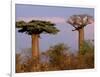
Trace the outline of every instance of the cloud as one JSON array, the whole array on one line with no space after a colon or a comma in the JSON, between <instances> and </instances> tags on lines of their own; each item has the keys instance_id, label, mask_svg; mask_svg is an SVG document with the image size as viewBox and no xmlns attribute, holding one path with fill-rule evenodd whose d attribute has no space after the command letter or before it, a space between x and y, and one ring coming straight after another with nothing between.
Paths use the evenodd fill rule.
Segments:
<instances>
[{"instance_id":1,"label":"cloud","mask_svg":"<svg viewBox=\"0 0 100 77\"><path fill-rule=\"evenodd\" d=\"M15 20L18 21L23 20L27 22L31 20L37 20L50 21L57 24L62 24L66 23L66 21L67 19L63 17L19 17Z\"/></svg>"}]
</instances>

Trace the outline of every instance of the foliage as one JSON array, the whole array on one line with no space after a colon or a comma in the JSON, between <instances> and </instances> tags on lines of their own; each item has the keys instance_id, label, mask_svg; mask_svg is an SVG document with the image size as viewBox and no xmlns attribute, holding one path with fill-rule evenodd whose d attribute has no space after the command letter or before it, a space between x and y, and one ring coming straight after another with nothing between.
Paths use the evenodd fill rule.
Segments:
<instances>
[{"instance_id":1,"label":"foliage","mask_svg":"<svg viewBox=\"0 0 100 77\"><path fill-rule=\"evenodd\" d=\"M24 72L32 72L47 71L53 71L62 70L66 70L81 69L87 69L94 68L94 47L93 42L89 41L85 41L84 47L82 49L84 52L85 53L81 52L83 53L72 54L71 52L67 52L69 51L69 47L67 45L63 44L63 43L52 46L47 51L40 54L40 56L42 55L46 56L46 60L48 56L48 61L42 61L44 62L40 61L40 62L36 64L36 62L35 64L36 60L29 57L28 56L26 60L28 61L22 62L21 63L22 59L22 58L16 54L17 55L16 58L16 66L17 64L16 68L17 72L16 70L17 73L21 72L19 73Z\"/></svg>"},{"instance_id":2,"label":"foliage","mask_svg":"<svg viewBox=\"0 0 100 77\"><path fill-rule=\"evenodd\" d=\"M16 54L15 58L16 56L16 72L18 73L22 71L21 66L21 55L20 54Z\"/></svg>"},{"instance_id":3,"label":"foliage","mask_svg":"<svg viewBox=\"0 0 100 77\"><path fill-rule=\"evenodd\" d=\"M61 64L65 62L64 61L67 55L67 52L69 48L68 46L63 44L63 43L55 45L49 48L51 49L47 51L49 56L49 61L51 64L52 65L60 68L64 67L62 65L64 64Z\"/></svg>"},{"instance_id":4,"label":"foliage","mask_svg":"<svg viewBox=\"0 0 100 77\"><path fill-rule=\"evenodd\" d=\"M89 52L92 52L93 54L94 50L94 46L92 41L88 40L86 41L84 41L81 47L80 54L84 55L85 54Z\"/></svg>"},{"instance_id":5,"label":"foliage","mask_svg":"<svg viewBox=\"0 0 100 77\"><path fill-rule=\"evenodd\" d=\"M30 35L35 34L47 33L51 34L55 34L60 31L55 27L55 24L54 24L49 21L33 20L32 20L28 22L22 21L17 21L16 23L16 27L19 28L19 32L23 32L21 33L25 32L25 33Z\"/></svg>"}]
</instances>

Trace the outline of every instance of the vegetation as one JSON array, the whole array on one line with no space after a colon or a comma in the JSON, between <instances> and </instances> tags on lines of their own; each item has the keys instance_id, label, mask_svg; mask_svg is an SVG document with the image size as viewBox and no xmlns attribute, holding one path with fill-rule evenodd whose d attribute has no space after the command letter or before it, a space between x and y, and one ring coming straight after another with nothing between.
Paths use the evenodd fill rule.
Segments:
<instances>
[{"instance_id":1,"label":"vegetation","mask_svg":"<svg viewBox=\"0 0 100 77\"><path fill-rule=\"evenodd\" d=\"M36 61L28 57L27 56L27 61L25 62L20 63L22 59L20 56L21 56L20 54L16 54L16 72L35 72L44 71L48 71L63 70L68 70L79 69L83 69L83 68L85 69L94 68L94 46L92 42L90 41L85 41L85 43L82 48L83 48L82 51L82 53L73 54L69 52L69 47L66 45L62 43L52 46L45 52L43 52L39 55L41 56L42 55L46 56L44 61L40 61L39 65L38 63L39 67L40 68L33 68L35 67L35 63Z\"/></svg>"},{"instance_id":2,"label":"vegetation","mask_svg":"<svg viewBox=\"0 0 100 77\"><path fill-rule=\"evenodd\" d=\"M33 57L37 58L38 56L39 58L39 39L38 39L41 33L44 33L55 34L60 30L56 29L55 24L52 23L48 21L32 20L28 22L22 21L20 21L16 22L16 28L19 28L18 32L22 32L21 33L25 32L27 34L32 36L32 53Z\"/></svg>"},{"instance_id":3,"label":"vegetation","mask_svg":"<svg viewBox=\"0 0 100 77\"><path fill-rule=\"evenodd\" d=\"M70 47L68 45L61 43L55 45L50 47L47 51L43 52L40 52L39 47L39 38L41 33L57 34L60 31L54 26L56 25L48 21L34 20L28 21L30 22L20 21L16 22L16 28L19 28L18 32L25 33L29 35L31 35L32 41L32 47L30 48L32 53L24 58L23 59L22 53L17 53L16 56L16 71L17 73L26 72L32 72L47 71L64 70L82 69L84 69L94 68L94 45L93 41L87 40L86 42L84 39L84 27L92 23L93 19L94 18L88 15L74 15L70 17L67 22L72 25L75 29L71 31L76 31L76 29L79 33L79 48L78 52L75 52L78 54L71 53L69 49Z\"/></svg>"},{"instance_id":4,"label":"vegetation","mask_svg":"<svg viewBox=\"0 0 100 77\"><path fill-rule=\"evenodd\" d=\"M74 15L70 17L67 22L72 25L75 29L71 31L78 31L79 33L79 52L81 49L82 45L84 41L84 27L88 25L89 24L93 23L93 17L88 15Z\"/></svg>"},{"instance_id":5,"label":"vegetation","mask_svg":"<svg viewBox=\"0 0 100 77\"><path fill-rule=\"evenodd\" d=\"M39 58L39 38L41 33L55 34L59 31L55 26L56 25L48 21L32 20L28 22L22 21L20 21L16 22L16 28L19 28L18 32L25 33L29 35L31 35L32 39L32 61L34 59L35 60L35 64L37 64L36 68L38 68Z\"/></svg>"}]
</instances>

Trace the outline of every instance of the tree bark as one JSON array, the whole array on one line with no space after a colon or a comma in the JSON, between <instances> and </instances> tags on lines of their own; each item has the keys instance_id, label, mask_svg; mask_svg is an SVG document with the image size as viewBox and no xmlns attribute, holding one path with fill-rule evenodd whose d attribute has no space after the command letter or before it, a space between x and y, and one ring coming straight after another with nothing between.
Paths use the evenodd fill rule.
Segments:
<instances>
[{"instance_id":1,"label":"tree bark","mask_svg":"<svg viewBox=\"0 0 100 77\"><path fill-rule=\"evenodd\" d=\"M79 53L81 50L81 48L83 44L84 40L84 28L82 28L78 30L79 32Z\"/></svg>"},{"instance_id":2,"label":"tree bark","mask_svg":"<svg viewBox=\"0 0 100 77\"><path fill-rule=\"evenodd\" d=\"M39 35L37 34L32 34L32 58L39 59Z\"/></svg>"},{"instance_id":3,"label":"tree bark","mask_svg":"<svg viewBox=\"0 0 100 77\"><path fill-rule=\"evenodd\" d=\"M32 54L33 66L31 69L33 71L39 71L40 70L39 61L39 34L32 34Z\"/></svg>"}]
</instances>

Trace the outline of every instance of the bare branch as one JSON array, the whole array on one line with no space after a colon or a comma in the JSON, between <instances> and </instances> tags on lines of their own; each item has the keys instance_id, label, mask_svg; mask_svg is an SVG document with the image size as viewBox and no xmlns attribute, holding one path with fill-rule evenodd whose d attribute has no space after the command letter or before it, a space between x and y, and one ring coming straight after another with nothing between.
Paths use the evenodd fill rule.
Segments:
<instances>
[{"instance_id":1,"label":"bare branch","mask_svg":"<svg viewBox=\"0 0 100 77\"><path fill-rule=\"evenodd\" d=\"M70 16L70 17L67 22L68 23L74 27L76 29L71 31L73 31L77 30L85 26L94 22L93 17L85 14L81 14L83 15L76 15Z\"/></svg>"}]
</instances>

